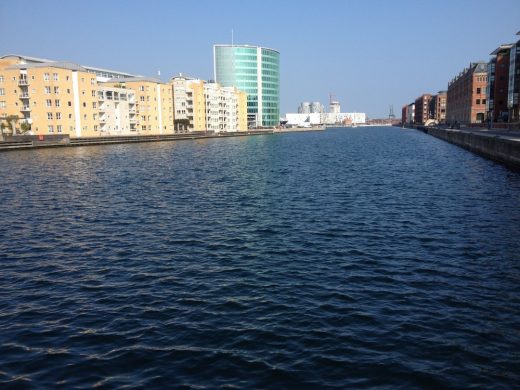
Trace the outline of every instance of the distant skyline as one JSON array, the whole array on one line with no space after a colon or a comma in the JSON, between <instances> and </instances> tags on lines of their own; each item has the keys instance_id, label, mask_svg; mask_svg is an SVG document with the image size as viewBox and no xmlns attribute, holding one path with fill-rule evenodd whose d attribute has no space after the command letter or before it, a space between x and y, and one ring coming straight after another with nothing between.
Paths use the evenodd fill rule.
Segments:
<instances>
[{"instance_id":1,"label":"distant skyline","mask_svg":"<svg viewBox=\"0 0 520 390\"><path fill-rule=\"evenodd\" d=\"M423 93L433 93L447 88L447 83L471 62L488 61L490 53L501 44L520 39L516 34L520 29L520 0L476 0L424 2L408 0L388 2L383 0L345 1L278 1L246 2L237 0L221 1L111 1L1 0L0 5L0 55L17 54L54 59L149 76L159 76L164 81L181 72L202 79L213 79L213 44L230 44L232 29L234 43L266 46L280 51L281 67L281 114L295 112L301 101L319 101L327 107L330 93L334 94L344 112L366 112L371 118L386 117L392 104L396 117L400 116L401 107Z\"/></svg>"}]
</instances>

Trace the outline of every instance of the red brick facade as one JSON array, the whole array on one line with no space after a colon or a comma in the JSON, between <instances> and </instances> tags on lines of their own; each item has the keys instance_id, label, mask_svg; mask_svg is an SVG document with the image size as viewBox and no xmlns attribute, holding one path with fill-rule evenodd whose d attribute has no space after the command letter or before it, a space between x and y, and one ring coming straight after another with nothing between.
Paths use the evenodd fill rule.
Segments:
<instances>
[{"instance_id":1,"label":"red brick facade","mask_svg":"<svg viewBox=\"0 0 520 390\"><path fill-rule=\"evenodd\" d=\"M460 124L485 123L487 74L487 63L471 63L469 67L467 68L451 81L448 86L447 97L446 122L450 124L456 123Z\"/></svg>"},{"instance_id":2,"label":"red brick facade","mask_svg":"<svg viewBox=\"0 0 520 390\"><path fill-rule=\"evenodd\" d=\"M432 95L430 94L423 94L415 100L415 117L414 119L416 124L425 124L429 117L429 105Z\"/></svg>"}]
</instances>

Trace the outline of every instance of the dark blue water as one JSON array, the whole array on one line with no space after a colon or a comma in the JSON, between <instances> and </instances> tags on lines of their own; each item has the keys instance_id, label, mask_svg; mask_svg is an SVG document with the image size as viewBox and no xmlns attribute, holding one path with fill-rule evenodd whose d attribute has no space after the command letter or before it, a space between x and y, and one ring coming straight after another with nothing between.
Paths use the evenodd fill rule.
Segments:
<instances>
[{"instance_id":1,"label":"dark blue water","mask_svg":"<svg viewBox=\"0 0 520 390\"><path fill-rule=\"evenodd\" d=\"M31 388L206 388L225 387L248 388L512 388L520 384L520 174L422 133L394 128L367 128L238 138L0 153L0 388Z\"/></svg>"}]
</instances>

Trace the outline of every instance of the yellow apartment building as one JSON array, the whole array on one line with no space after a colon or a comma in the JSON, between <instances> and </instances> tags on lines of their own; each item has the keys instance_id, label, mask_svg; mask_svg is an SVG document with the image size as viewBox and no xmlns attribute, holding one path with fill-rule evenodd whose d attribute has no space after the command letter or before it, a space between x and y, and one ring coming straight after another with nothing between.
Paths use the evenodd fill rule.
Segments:
<instances>
[{"instance_id":1,"label":"yellow apartment building","mask_svg":"<svg viewBox=\"0 0 520 390\"><path fill-rule=\"evenodd\" d=\"M8 56L0 59L0 117L4 123L7 117L17 117L13 124L19 133L26 130L35 135L54 134L68 134L72 137L96 136L98 128L97 89L96 75L88 72L85 68L73 63L59 62L21 63L20 57Z\"/></svg>"},{"instance_id":2,"label":"yellow apartment building","mask_svg":"<svg viewBox=\"0 0 520 390\"><path fill-rule=\"evenodd\" d=\"M158 79L138 76L138 77L117 78L108 80L103 85L130 90L135 94L135 105L136 127L138 135L151 135L174 134L174 114L172 86Z\"/></svg>"},{"instance_id":3,"label":"yellow apartment building","mask_svg":"<svg viewBox=\"0 0 520 390\"><path fill-rule=\"evenodd\" d=\"M175 133L182 133L192 131L206 131L205 111L204 88L204 81L197 79L193 79L181 75L172 78L169 83L172 85L173 90L175 117Z\"/></svg>"}]
</instances>

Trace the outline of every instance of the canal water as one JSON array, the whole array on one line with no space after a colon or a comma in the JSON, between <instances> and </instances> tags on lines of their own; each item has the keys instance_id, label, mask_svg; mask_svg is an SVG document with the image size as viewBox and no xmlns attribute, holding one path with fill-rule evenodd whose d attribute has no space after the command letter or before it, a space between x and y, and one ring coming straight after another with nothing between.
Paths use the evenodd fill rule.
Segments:
<instances>
[{"instance_id":1,"label":"canal water","mask_svg":"<svg viewBox=\"0 0 520 390\"><path fill-rule=\"evenodd\" d=\"M520 174L420 132L395 128L354 128L316 132L174 142L17 151L0 154L0 388L110 388L114 387L171 388L433 388L512 388L520 384Z\"/></svg>"}]
</instances>

